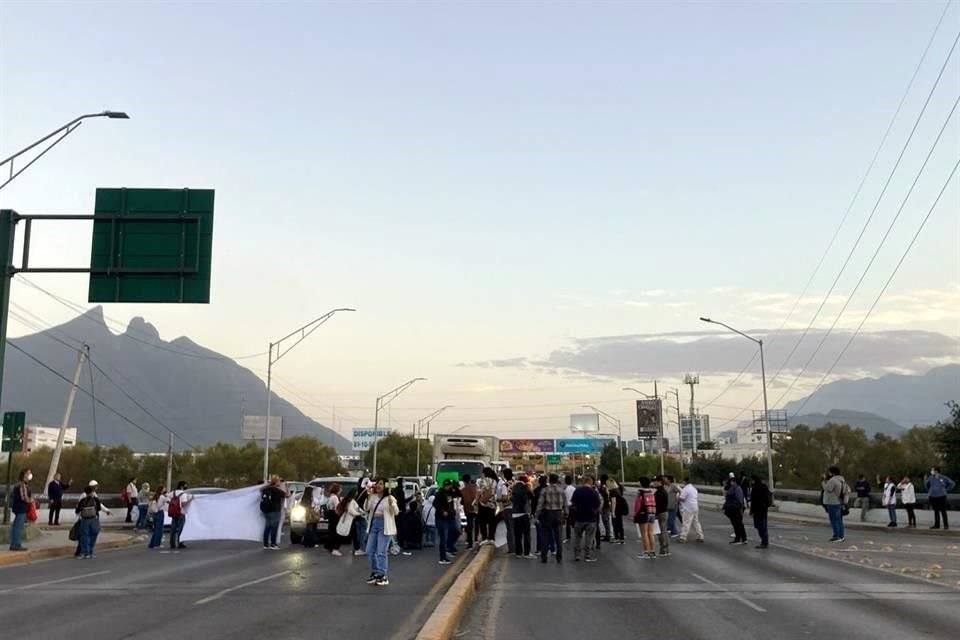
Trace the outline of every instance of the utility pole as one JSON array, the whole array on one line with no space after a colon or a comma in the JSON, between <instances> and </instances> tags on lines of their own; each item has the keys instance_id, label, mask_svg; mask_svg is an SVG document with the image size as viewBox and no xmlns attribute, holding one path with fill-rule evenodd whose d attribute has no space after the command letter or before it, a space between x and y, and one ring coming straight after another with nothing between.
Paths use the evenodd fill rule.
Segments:
<instances>
[{"instance_id":1,"label":"utility pole","mask_svg":"<svg viewBox=\"0 0 960 640\"><path fill-rule=\"evenodd\" d=\"M699 374L686 374L683 379L683 383L690 386L690 404L689 423L692 446L691 451L693 456L697 449L697 436L695 420L695 399L694 386L699 384ZM682 423L681 425L681 441L682 439Z\"/></svg>"},{"instance_id":2,"label":"utility pole","mask_svg":"<svg viewBox=\"0 0 960 640\"><path fill-rule=\"evenodd\" d=\"M85 360L89 357L89 346L85 344L78 351L78 360L68 398L65 412L62 424L58 434L57 443L52 456L45 484L44 483L44 492L53 480L58 468L64 445L65 436L69 423L75 398L79 380Z\"/></svg>"},{"instance_id":3,"label":"utility pole","mask_svg":"<svg viewBox=\"0 0 960 640\"><path fill-rule=\"evenodd\" d=\"M173 432L168 435L169 440L168 445L166 480L166 487L168 491L172 490L173 452L174 439Z\"/></svg>"}]
</instances>

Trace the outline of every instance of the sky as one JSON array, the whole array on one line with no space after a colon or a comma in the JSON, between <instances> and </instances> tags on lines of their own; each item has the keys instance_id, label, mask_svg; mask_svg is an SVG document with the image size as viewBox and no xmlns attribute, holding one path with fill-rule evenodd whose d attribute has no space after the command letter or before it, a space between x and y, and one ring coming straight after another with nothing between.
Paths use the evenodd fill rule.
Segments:
<instances>
[{"instance_id":1,"label":"sky","mask_svg":"<svg viewBox=\"0 0 960 640\"><path fill-rule=\"evenodd\" d=\"M765 338L780 406L833 379L925 370L960 358L960 193L954 176L899 271L844 356L830 367L878 296L960 155L960 113L946 120L960 89L960 50L950 58L909 143L905 145L960 29L960 6L935 3L361 2L0 2L0 155L8 155L83 112L126 110L131 120L91 119L0 193L0 205L25 213L91 213L96 187L191 187L217 190L210 305L108 305L105 313L118 333L136 316L146 317L167 341L183 335L231 357L260 354L275 340L334 307L356 307L357 313L339 314L275 366L277 390L313 417L342 431L372 423L375 397L413 377L427 377L391 404L385 420L403 430L437 407L455 404L433 423L439 429L510 436L564 436L570 415L590 403L635 428L633 385L646 393L679 386L684 371L700 372L696 404L713 416L714 431L762 408L755 344L699 322L702 314ZM29 283L88 308L84 275L34 275L16 277L11 301L49 326L76 314ZM51 222L33 229L33 266L87 266L91 246L87 222ZM266 355L237 360L264 376ZM11 336L35 331L13 319ZM945 121L940 143L920 170Z\"/></svg>"}]
</instances>

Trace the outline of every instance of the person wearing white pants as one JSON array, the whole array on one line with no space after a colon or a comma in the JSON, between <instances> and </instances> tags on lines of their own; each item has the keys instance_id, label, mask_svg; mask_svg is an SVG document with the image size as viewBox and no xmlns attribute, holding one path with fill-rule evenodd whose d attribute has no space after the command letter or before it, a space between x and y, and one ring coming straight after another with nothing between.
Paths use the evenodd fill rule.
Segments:
<instances>
[{"instance_id":1,"label":"person wearing white pants","mask_svg":"<svg viewBox=\"0 0 960 640\"><path fill-rule=\"evenodd\" d=\"M680 510L683 516L681 533L677 540L685 543L692 528L696 537L696 541L701 543L704 542L704 534L699 519L698 490L687 477L679 496Z\"/></svg>"}]
</instances>

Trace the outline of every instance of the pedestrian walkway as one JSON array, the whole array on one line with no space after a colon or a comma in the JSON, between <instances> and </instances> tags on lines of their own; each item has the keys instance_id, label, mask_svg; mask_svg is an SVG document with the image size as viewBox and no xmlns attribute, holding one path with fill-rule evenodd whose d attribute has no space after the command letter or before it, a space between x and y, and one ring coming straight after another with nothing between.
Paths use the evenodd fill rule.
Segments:
<instances>
[{"instance_id":1,"label":"pedestrian walkway","mask_svg":"<svg viewBox=\"0 0 960 640\"><path fill-rule=\"evenodd\" d=\"M40 537L31 539L24 544L29 551L21 552L10 551L7 546L0 547L0 566L15 564L23 562L69 555L75 552L77 543L69 540L69 527L63 526L53 529L42 529ZM139 541L145 541L145 537L141 535L131 535L131 533L115 531L102 531L97 540L97 549L101 550L134 544Z\"/></svg>"}]
</instances>

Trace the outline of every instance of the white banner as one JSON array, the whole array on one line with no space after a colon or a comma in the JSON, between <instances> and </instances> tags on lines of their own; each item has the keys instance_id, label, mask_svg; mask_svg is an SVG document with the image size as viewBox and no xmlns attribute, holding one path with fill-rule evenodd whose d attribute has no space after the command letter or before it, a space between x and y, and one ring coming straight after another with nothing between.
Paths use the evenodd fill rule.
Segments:
<instances>
[{"instance_id":1,"label":"white banner","mask_svg":"<svg viewBox=\"0 0 960 640\"><path fill-rule=\"evenodd\" d=\"M260 510L260 493L262 485L213 494L196 496L184 505L184 511L186 518L181 540L185 542L203 540L245 540L263 542L264 518Z\"/></svg>"}]
</instances>

